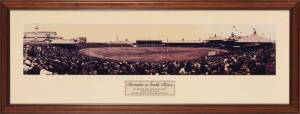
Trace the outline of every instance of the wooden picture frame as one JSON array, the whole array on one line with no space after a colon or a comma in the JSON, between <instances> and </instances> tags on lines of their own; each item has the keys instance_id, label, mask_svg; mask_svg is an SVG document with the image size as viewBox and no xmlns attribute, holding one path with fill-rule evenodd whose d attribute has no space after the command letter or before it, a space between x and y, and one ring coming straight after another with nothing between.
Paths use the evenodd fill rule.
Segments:
<instances>
[{"instance_id":1,"label":"wooden picture frame","mask_svg":"<svg viewBox=\"0 0 300 114\"><path fill-rule=\"evenodd\" d=\"M1 68L0 72L1 86L1 112L81 112L92 113L90 112L104 113L170 113L246 113L257 113L261 112L268 113L299 113L299 25L299 20L300 4L298 0L191 0L187 1L177 0L113 0L109 1L103 0L5 0L0 2L0 34L1 42L0 46L1 52ZM178 9L191 10L191 9L195 10L290 10L290 61L290 103L287 105L274 104L274 105L221 105L215 104L217 105L14 105L10 104L10 52L10 26L10 10L16 10L14 9L23 10L39 10L43 9L52 10L71 10L86 9L84 10L93 9L118 9L120 10L125 9L138 10L143 9L156 10L160 9L167 10L174 10Z\"/></svg>"}]
</instances>

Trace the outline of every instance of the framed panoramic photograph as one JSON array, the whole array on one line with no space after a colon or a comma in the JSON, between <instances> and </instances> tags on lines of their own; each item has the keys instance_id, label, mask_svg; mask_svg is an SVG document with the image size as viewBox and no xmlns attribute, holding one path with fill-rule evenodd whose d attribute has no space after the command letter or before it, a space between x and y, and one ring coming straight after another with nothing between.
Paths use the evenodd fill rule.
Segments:
<instances>
[{"instance_id":1,"label":"framed panoramic photograph","mask_svg":"<svg viewBox=\"0 0 300 114\"><path fill-rule=\"evenodd\" d=\"M114 0L110 1L94 0L5 0L0 2L1 74L1 112L17 112L22 113L45 112L56 112L137 113L141 114L150 113L255 113L299 113L299 16L300 6L298 0L228 0L201 0L191 1L169 0Z\"/></svg>"}]
</instances>

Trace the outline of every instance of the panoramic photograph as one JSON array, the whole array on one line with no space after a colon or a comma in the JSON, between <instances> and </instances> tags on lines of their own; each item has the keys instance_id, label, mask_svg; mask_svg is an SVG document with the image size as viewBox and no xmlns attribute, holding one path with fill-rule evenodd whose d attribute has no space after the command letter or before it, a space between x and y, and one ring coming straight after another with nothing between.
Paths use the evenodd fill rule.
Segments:
<instances>
[{"instance_id":1,"label":"panoramic photograph","mask_svg":"<svg viewBox=\"0 0 300 114\"><path fill-rule=\"evenodd\" d=\"M23 71L24 75L171 75L228 75L276 75L276 41L274 28L272 25L264 24L251 25L243 24L142 24L32 24L24 26L23 43Z\"/></svg>"}]
</instances>

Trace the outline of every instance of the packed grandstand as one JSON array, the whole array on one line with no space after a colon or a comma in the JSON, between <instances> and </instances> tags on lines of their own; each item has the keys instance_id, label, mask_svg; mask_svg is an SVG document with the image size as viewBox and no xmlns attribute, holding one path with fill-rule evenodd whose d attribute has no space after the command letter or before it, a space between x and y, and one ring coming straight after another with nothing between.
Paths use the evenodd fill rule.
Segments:
<instances>
[{"instance_id":1,"label":"packed grandstand","mask_svg":"<svg viewBox=\"0 0 300 114\"><path fill-rule=\"evenodd\" d=\"M166 42L159 40L140 40L133 43L73 43L69 44L55 43L31 43L24 43L23 51L24 55L23 68L24 74L31 75L37 75L41 74L48 75L276 75L275 52L275 42L257 35L256 31L250 36L244 37L236 36L233 34L228 38L221 39L217 38L209 38L212 40L207 40L204 42ZM99 54L99 56L91 56L91 54L86 54L80 53L82 50L92 48L99 48L112 49L112 47L127 48L129 53L130 49L139 48L147 49L147 47L162 50L154 53L164 56L172 53L170 50L164 51L171 48L178 49L185 47L192 50L200 49L206 49L205 54L202 54L193 58L185 59L185 56L190 56L189 54L179 57L182 59L171 59L172 56L161 57L156 57L156 59L145 59L145 56L149 56L155 52L141 54L136 52L132 54L121 54L117 51L111 52L112 53L117 53L112 57L94 52L90 53ZM215 51L211 52L212 48L214 50L227 50L225 51ZM185 54L185 53L177 51L175 54ZM141 57L138 59L132 59L134 57L136 58ZM118 55L121 57L114 57Z\"/></svg>"}]
</instances>

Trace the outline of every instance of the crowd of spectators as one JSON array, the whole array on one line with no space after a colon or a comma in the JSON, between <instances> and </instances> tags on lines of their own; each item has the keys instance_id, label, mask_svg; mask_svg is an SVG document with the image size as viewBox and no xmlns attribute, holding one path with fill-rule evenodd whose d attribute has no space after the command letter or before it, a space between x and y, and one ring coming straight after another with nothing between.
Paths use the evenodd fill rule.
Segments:
<instances>
[{"instance_id":1,"label":"crowd of spectators","mask_svg":"<svg viewBox=\"0 0 300 114\"><path fill-rule=\"evenodd\" d=\"M64 75L136 75L273 75L276 73L275 68L275 48L264 48L252 50L242 51L231 51L227 53L221 55L209 56L202 57L198 59L194 60L184 61L133 61L111 60L98 58L82 55L79 53L79 49L75 48L62 48L57 46L49 45L24 45L24 55L23 68L24 74L29 74L33 75L44 74L53 75L51 74Z\"/></svg>"}]
</instances>

